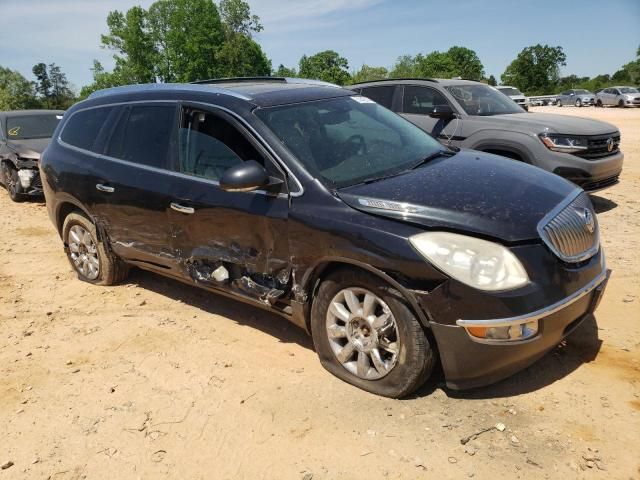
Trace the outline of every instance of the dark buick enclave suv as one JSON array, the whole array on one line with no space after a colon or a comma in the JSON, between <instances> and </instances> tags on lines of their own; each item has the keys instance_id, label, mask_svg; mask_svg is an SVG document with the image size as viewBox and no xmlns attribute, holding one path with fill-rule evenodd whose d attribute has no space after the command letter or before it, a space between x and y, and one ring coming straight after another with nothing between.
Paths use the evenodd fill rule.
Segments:
<instances>
[{"instance_id":1,"label":"dark buick enclave suv","mask_svg":"<svg viewBox=\"0 0 640 480\"><path fill-rule=\"evenodd\" d=\"M607 279L596 216L587 194L568 181L539 169L485 153L447 149L418 127L374 102L351 91L318 82L275 78L214 81L207 84L129 86L102 91L69 109L42 159L41 168L49 215L58 230L71 263L82 280L105 286L124 279L130 264L276 311L310 333L323 366L338 377L371 392L392 397L405 396L425 382L440 359L448 385L455 388L475 387L502 379L538 359L595 310Z\"/></svg>"}]
</instances>

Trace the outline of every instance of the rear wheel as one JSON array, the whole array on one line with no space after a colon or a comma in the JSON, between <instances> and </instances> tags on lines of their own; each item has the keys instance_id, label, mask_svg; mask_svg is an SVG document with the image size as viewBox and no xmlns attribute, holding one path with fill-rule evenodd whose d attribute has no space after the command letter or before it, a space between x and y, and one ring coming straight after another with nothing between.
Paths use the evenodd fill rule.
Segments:
<instances>
[{"instance_id":1,"label":"rear wheel","mask_svg":"<svg viewBox=\"0 0 640 480\"><path fill-rule=\"evenodd\" d=\"M596 107L603 107L602 101L599 98L596 103Z\"/></svg>"},{"instance_id":2,"label":"rear wheel","mask_svg":"<svg viewBox=\"0 0 640 480\"><path fill-rule=\"evenodd\" d=\"M345 269L333 273L322 282L312 308L312 331L314 344L322 365L338 378L367 391L383 396L396 398L406 396L424 383L434 368L436 356L421 325L408 307L400 294L376 277L365 272Z\"/></svg>"},{"instance_id":3,"label":"rear wheel","mask_svg":"<svg viewBox=\"0 0 640 480\"><path fill-rule=\"evenodd\" d=\"M557 106L560 107L564 106L563 105L561 100L558 100L557 102Z\"/></svg>"},{"instance_id":4,"label":"rear wheel","mask_svg":"<svg viewBox=\"0 0 640 480\"><path fill-rule=\"evenodd\" d=\"M95 225L84 215L74 212L67 216L63 225L63 240L67 248L67 254L69 261L76 272L80 280L99 285L113 285L125 279L128 273L128 266L112 253L106 249L104 244L98 241Z\"/></svg>"}]
</instances>

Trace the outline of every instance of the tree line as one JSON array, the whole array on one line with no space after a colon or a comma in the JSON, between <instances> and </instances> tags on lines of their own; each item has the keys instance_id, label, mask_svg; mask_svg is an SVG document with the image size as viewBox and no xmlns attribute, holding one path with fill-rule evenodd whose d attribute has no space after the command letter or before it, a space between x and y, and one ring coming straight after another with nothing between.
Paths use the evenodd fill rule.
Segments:
<instances>
[{"instance_id":1,"label":"tree line","mask_svg":"<svg viewBox=\"0 0 640 480\"><path fill-rule=\"evenodd\" d=\"M113 52L114 68L109 72L95 59L91 69L94 81L82 87L77 96L59 65L39 63L33 67L34 80L29 80L18 72L0 66L0 110L27 108L65 109L75 102L100 89L129 84L163 82L187 82L212 78L270 75L319 79L340 85L391 78L462 78L497 85L494 75L486 76L484 67L475 50L456 45L447 50L399 56L391 67L363 65L357 69L351 69L348 60L333 50L325 50L309 56L303 55L295 67L280 65L275 69L253 34L264 30L259 17L251 13L250 5L243 0L220 0L217 4L212 0L157 0L147 10L136 5L125 12L111 11L106 18L108 33L101 36L101 47ZM636 59L624 65L613 74L604 74L593 77L560 76L560 68L566 65L566 56L561 46L538 45L525 47L507 67L500 77L501 83L515 86L528 95L552 94L566 88L582 88L593 90L616 84L639 84L640 80L640 47L636 53Z\"/></svg>"}]
</instances>

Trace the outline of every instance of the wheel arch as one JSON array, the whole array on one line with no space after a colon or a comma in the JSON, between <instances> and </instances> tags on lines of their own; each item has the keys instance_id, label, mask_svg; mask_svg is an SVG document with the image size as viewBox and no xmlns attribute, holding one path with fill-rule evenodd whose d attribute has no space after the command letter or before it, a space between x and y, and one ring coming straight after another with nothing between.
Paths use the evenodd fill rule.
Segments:
<instances>
[{"instance_id":1,"label":"wheel arch","mask_svg":"<svg viewBox=\"0 0 640 480\"><path fill-rule=\"evenodd\" d=\"M323 279L333 272L342 268L349 268L362 270L371 274L377 277L399 292L407 303L410 309L423 326L428 330L431 329L428 316L420 306L417 300L410 290L386 272L364 262L352 259L340 257L332 257L323 259L307 270L302 278L298 287L299 291L305 292L307 299L304 318L306 328L308 332L311 332L311 309L316 296L317 290Z\"/></svg>"},{"instance_id":2,"label":"wheel arch","mask_svg":"<svg viewBox=\"0 0 640 480\"><path fill-rule=\"evenodd\" d=\"M55 222L56 228L61 238L63 234L62 230L64 225L64 222L68 215L74 212L78 212L86 216L90 221L93 218L89 211L78 202L74 201L70 199L65 199L60 202L56 207Z\"/></svg>"}]
</instances>

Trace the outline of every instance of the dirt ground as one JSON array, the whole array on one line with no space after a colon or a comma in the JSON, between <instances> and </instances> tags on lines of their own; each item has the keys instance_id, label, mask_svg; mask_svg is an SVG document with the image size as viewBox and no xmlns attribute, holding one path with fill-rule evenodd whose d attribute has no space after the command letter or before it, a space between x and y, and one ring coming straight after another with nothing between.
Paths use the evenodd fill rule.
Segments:
<instances>
[{"instance_id":1,"label":"dirt ground","mask_svg":"<svg viewBox=\"0 0 640 480\"><path fill-rule=\"evenodd\" d=\"M640 110L540 107L532 110L602 119L620 127L626 160L621 184L595 196L608 264L614 272L594 322L582 326L562 345L528 369L497 385L469 392L449 391L436 380L408 400L378 398L335 379L320 366L307 335L277 316L146 272L134 271L126 284L114 287L94 287L75 279L42 203L13 204L0 190L0 466L0 479L134 479L139 478L268 479L489 478L640 478L640 139ZM485 429L490 429L462 445L461 440ZM504 431L493 428L498 422L505 425Z\"/></svg>"}]
</instances>

